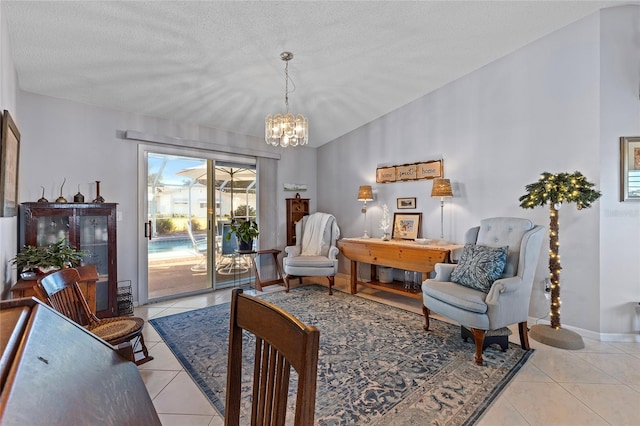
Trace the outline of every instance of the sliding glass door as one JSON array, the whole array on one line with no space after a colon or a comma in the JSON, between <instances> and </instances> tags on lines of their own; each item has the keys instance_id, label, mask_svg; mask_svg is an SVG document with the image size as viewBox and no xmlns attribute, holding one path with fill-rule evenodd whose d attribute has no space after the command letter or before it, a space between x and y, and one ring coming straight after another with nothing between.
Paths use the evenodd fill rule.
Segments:
<instances>
[{"instance_id":1,"label":"sliding glass door","mask_svg":"<svg viewBox=\"0 0 640 426\"><path fill-rule=\"evenodd\" d=\"M237 245L234 237L226 238L231 220L238 218L255 220L257 202L255 160L221 155L201 156L199 151L163 149L142 152L146 174L146 188L141 195L144 199L141 221L143 227L141 234L142 247L139 251L140 263L145 266L146 273L141 276L141 290L146 289L146 297L140 297L141 303L208 291L221 287L240 284L244 276L248 274L250 266L236 255Z\"/></svg>"}]
</instances>

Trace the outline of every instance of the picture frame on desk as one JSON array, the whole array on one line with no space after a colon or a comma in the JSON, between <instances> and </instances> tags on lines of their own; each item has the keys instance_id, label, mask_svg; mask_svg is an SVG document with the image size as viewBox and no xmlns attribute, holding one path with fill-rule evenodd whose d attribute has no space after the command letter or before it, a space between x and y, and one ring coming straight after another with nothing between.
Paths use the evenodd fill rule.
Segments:
<instances>
[{"instance_id":1,"label":"picture frame on desk","mask_svg":"<svg viewBox=\"0 0 640 426\"><path fill-rule=\"evenodd\" d=\"M620 157L621 161L620 171L621 175L620 180L620 201L640 201L640 137L621 137L620 140L621 153Z\"/></svg>"},{"instance_id":2,"label":"picture frame on desk","mask_svg":"<svg viewBox=\"0 0 640 426\"><path fill-rule=\"evenodd\" d=\"M396 213L394 215L392 239L414 240L420 236L421 232L421 219L422 213Z\"/></svg>"}]
</instances>

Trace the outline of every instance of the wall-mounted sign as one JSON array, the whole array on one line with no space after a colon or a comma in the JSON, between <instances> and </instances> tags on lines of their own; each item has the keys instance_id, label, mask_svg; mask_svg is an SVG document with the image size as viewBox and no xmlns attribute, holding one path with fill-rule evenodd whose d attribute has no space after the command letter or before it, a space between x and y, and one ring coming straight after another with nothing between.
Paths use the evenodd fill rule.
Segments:
<instances>
[{"instance_id":1,"label":"wall-mounted sign","mask_svg":"<svg viewBox=\"0 0 640 426\"><path fill-rule=\"evenodd\" d=\"M378 168L376 172L376 182L380 183L393 182L396 180L396 171L395 167L385 167L383 168Z\"/></svg>"},{"instance_id":2,"label":"wall-mounted sign","mask_svg":"<svg viewBox=\"0 0 640 426\"><path fill-rule=\"evenodd\" d=\"M419 163L392 166L379 167L376 171L376 183L386 183L400 181L409 181L429 179L439 178L443 176L443 160L436 160Z\"/></svg>"},{"instance_id":3,"label":"wall-mounted sign","mask_svg":"<svg viewBox=\"0 0 640 426\"><path fill-rule=\"evenodd\" d=\"M400 181L415 180L417 175L416 172L417 169L415 164L410 165L402 166L396 166L396 178Z\"/></svg>"}]
</instances>

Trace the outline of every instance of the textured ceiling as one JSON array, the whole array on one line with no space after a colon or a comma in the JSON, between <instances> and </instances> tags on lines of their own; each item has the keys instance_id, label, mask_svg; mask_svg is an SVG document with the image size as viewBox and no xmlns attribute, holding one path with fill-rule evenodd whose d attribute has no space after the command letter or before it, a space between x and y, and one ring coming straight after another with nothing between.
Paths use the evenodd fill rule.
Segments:
<instances>
[{"instance_id":1,"label":"textured ceiling","mask_svg":"<svg viewBox=\"0 0 640 426\"><path fill-rule=\"evenodd\" d=\"M203 2L63 1L32 2L3 0L0 6L8 27L20 87L26 91L124 111L194 123L260 137L264 137L264 116L284 111L284 64L278 55L285 50L295 53L288 70L296 89L289 97L290 112L304 114L310 121L310 146L320 146L440 87L555 30L607 6L633 2L546 1L542 2L477 1L465 2L422 1L418 2L337 2L321 1L281 2L207 1Z\"/></svg>"}]
</instances>

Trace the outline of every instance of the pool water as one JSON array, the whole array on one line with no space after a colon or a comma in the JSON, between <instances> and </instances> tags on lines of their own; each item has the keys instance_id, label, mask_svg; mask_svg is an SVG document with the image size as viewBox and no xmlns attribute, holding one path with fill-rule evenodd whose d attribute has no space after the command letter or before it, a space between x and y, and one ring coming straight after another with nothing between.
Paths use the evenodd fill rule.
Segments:
<instances>
[{"instance_id":1,"label":"pool water","mask_svg":"<svg viewBox=\"0 0 640 426\"><path fill-rule=\"evenodd\" d=\"M164 239L161 238L157 239L152 239L148 244L148 253L162 253L174 251L193 251L194 249L192 242L189 238L178 238Z\"/></svg>"}]
</instances>

